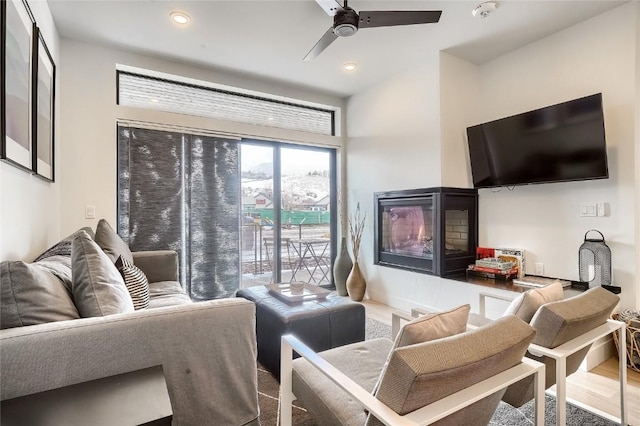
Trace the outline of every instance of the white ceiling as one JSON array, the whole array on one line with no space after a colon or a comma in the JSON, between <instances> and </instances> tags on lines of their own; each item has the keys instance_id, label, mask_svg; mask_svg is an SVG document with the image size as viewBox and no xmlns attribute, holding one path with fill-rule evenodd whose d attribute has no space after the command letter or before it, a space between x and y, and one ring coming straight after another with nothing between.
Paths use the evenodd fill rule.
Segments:
<instances>
[{"instance_id":1,"label":"white ceiling","mask_svg":"<svg viewBox=\"0 0 640 426\"><path fill-rule=\"evenodd\" d=\"M512 50L620 5L625 1L604 0L570 1L499 1L498 10L485 19L474 18L470 12L480 1L373 0L348 2L356 10L443 10L441 21L435 24L363 29L352 37L338 39L314 61L303 62L302 58L332 24L332 20L313 0L195 1L151 0L120 1L48 0L59 34L63 37L119 47L143 53L287 82L342 96L349 96L393 74L433 58L438 51L443 50L474 63L480 64ZM169 21L169 12L180 9L191 15L192 23L187 27L180 27ZM341 67L344 62L356 62L360 65L355 72L347 73Z\"/></svg>"}]
</instances>

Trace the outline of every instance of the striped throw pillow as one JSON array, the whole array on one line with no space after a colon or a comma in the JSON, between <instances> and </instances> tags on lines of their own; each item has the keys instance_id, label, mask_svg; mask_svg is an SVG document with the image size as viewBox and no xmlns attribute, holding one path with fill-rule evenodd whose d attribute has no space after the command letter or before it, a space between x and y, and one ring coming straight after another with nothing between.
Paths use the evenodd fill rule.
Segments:
<instances>
[{"instance_id":1,"label":"striped throw pillow","mask_svg":"<svg viewBox=\"0 0 640 426\"><path fill-rule=\"evenodd\" d=\"M120 255L115 264L118 270L122 276L126 286L131 296L135 310L146 309L149 305L149 283L145 274L131 262L121 256Z\"/></svg>"}]
</instances>

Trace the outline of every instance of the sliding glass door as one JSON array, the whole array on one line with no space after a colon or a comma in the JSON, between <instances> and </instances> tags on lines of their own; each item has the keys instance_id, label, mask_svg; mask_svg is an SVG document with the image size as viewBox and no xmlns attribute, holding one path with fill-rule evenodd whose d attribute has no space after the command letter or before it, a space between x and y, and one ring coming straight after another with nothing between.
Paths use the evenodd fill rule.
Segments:
<instances>
[{"instance_id":1,"label":"sliding glass door","mask_svg":"<svg viewBox=\"0 0 640 426\"><path fill-rule=\"evenodd\" d=\"M316 285L328 287L333 285L331 267L336 250L335 238L336 232L336 154L334 149L315 148L272 142L243 140L241 144L241 169L242 287L280 282L300 281Z\"/></svg>"}]
</instances>

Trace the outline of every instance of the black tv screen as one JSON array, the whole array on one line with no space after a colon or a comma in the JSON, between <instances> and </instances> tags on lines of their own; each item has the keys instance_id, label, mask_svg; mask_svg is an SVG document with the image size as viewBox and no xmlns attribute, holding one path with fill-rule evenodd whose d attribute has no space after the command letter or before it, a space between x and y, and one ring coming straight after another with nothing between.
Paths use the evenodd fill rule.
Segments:
<instances>
[{"instance_id":1,"label":"black tv screen","mask_svg":"<svg viewBox=\"0 0 640 426\"><path fill-rule=\"evenodd\" d=\"M608 172L604 123L601 93L489 122L467 128L469 150L474 188L478 188L608 178Z\"/></svg>"}]
</instances>

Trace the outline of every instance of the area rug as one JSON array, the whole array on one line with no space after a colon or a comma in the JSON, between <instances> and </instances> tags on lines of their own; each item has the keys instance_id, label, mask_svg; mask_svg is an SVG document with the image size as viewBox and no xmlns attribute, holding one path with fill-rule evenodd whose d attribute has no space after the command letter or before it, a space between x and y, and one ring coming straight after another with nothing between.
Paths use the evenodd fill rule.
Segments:
<instances>
[{"instance_id":1,"label":"area rug","mask_svg":"<svg viewBox=\"0 0 640 426\"><path fill-rule=\"evenodd\" d=\"M268 371L258 365L258 382L260 413L260 421L262 426L279 426L279 383ZM534 411L533 401L528 403L517 409L501 401L489 424L491 426L508 426L533 425ZM567 403L567 426L613 426L617 424ZM365 332L366 340L378 337L391 337L391 327L367 317ZM293 426L315 426L316 424L308 414L306 410L298 401L294 401L293 408ZM546 395L545 404L545 425L555 425L555 400L553 396Z\"/></svg>"}]
</instances>

